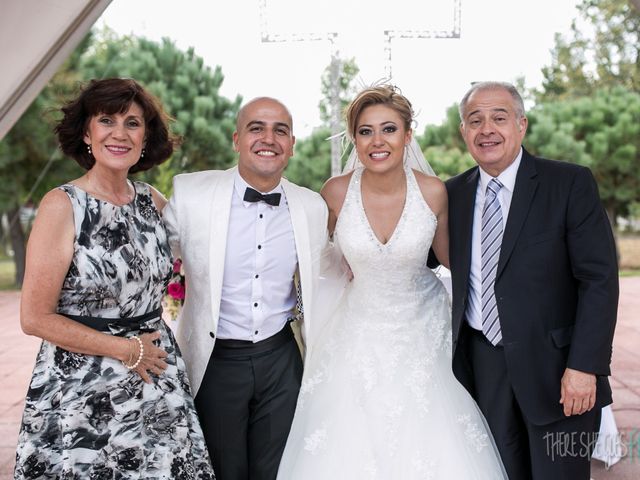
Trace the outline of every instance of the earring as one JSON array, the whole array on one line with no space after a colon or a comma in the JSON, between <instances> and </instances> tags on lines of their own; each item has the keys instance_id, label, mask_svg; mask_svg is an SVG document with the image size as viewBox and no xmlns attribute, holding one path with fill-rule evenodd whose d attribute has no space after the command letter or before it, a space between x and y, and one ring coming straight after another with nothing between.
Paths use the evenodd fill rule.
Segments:
<instances>
[{"instance_id":1,"label":"earring","mask_svg":"<svg viewBox=\"0 0 640 480\"><path fill-rule=\"evenodd\" d=\"M145 148L143 148L141 152L140 158L144 158L145 152Z\"/></svg>"},{"instance_id":2,"label":"earring","mask_svg":"<svg viewBox=\"0 0 640 480\"><path fill-rule=\"evenodd\" d=\"M91 144L86 144L88 154L90 157L94 154L92 154Z\"/></svg>"}]
</instances>

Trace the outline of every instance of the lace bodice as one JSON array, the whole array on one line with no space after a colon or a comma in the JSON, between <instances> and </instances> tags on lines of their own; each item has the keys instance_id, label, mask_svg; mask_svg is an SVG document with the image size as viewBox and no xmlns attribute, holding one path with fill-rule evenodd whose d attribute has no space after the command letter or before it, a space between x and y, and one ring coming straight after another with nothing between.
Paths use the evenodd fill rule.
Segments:
<instances>
[{"instance_id":1,"label":"lace bodice","mask_svg":"<svg viewBox=\"0 0 640 480\"><path fill-rule=\"evenodd\" d=\"M362 308L363 302L374 311L390 313L389 308L402 310L419 307L416 303L440 294L446 294L440 282L426 264L429 251L437 226L437 218L424 200L412 169L405 168L407 185L406 198L402 213L394 232L386 244L382 244L376 237L367 218L362 202L361 187L361 180L363 169L359 167L352 175L345 200L336 225L335 237L354 274L354 278L350 285L348 298Z\"/></svg>"}]
</instances>

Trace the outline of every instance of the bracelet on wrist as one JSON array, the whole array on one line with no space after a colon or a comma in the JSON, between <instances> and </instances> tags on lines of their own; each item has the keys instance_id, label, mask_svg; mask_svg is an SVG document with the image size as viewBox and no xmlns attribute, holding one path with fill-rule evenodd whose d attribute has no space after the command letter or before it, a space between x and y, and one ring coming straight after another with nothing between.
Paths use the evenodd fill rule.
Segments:
<instances>
[{"instance_id":1,"label":"bracelet on wrist","mask_svg":"<svg viewBox=\"0 0 640 480\"><path fill-rule=\"evenodd\" d=\"M135 340L136 340L138 344L139 348L139 352L137 360L132 364L128 364L123 361L122 362L122 363L127 369L132 370L138 367L138 366L142 360L144 355L144 346L141 339L137 336L135 335L129 338Z\"/></svg>"}]
</instances>

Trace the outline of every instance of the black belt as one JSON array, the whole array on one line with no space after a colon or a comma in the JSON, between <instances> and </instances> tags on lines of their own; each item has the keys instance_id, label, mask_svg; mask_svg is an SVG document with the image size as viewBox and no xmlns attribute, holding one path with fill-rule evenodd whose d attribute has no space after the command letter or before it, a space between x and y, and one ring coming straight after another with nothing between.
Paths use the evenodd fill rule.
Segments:
<instances>
[{"instance_id":1,"label":"black belt","mask_svg":"<svg viewBox=\"0 0 640 480\"><path fill-rule=\"evenodd\" d=\"M95 330L106 332L118 331L123 334L131 331L142 330L149 326L144 324L150 320L155 319L160 319L162 314L162 308L160 307L152 311L139 316L119 318L114 318L96 317L80 315L74 315L58 312L61 315L85 325Z\"/></svg>"},{"instance_id":2,"label":"black belt","mask_svg":"<svg viewBox=\"0 0 640 480\"><path fill-rule=\"evenodd\" d=\"M244 340L226 339L217 339L214 346L213 357L231 357L255 355L279 348L295 338L288 322L281 331L266 339L257 342L253 342Z\"/></svg>"},{"instance_id":3,"label":"black belt","mask_svg":"<svg viewBox=\"0 0 640 480\"><path fill-rule=\"evenodd\" d=\"M466 326L468 331L469 331L469 335L474 336L479 340L495 348L498 347L503 347L502 339L494 346L487 338L483 331L472 327L466 320L462 320Z\"/></svg>"}]
</instances>

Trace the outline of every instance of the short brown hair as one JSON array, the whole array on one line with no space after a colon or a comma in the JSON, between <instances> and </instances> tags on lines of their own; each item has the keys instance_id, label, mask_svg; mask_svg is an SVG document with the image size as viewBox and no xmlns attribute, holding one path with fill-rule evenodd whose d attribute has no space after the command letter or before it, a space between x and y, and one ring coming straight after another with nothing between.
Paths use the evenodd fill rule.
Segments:
<instances>
[{"instance_id":1,"label":"short brown hair","mask_svg":"<svg viewBox=\"0 0 640 480\"><path fill-rule=\"evenodd\" d=\"M414 112L411 104L408 99L401 94L398 88L392 85L385 84L367 88L359 93L356 97L347 107L345 111L345 117L347 124L347 130L351 140L355 140L355 134L358 118L364 109L373 105L384 105L394 110L400 115L403 120L404 126L407 131L411 129L412 124L414 117Z\"/></svg>"},{"instance_id":2,"label":"short brown hair","mask_svg":"<svg viewBox=\"0 0 640 480\"><path fill-rule=\"evenodd\" d=\"M92 169L96 159L88 151L84 138L90 119L94 116L101 114L111 115L117 113L125 113L134 102L142 108L145 124L145 155L129 169L130 174L146 170L167 160L172 154L179 141L169 130L170 118L164 110L159 100L145 89L133 79L109 78L110 79L92 80L82 89L77 97L62 107L63 117L58 123L53 131L57 134L61 151L76 160L86 170Z\"/></svg>"}]
</instances>

